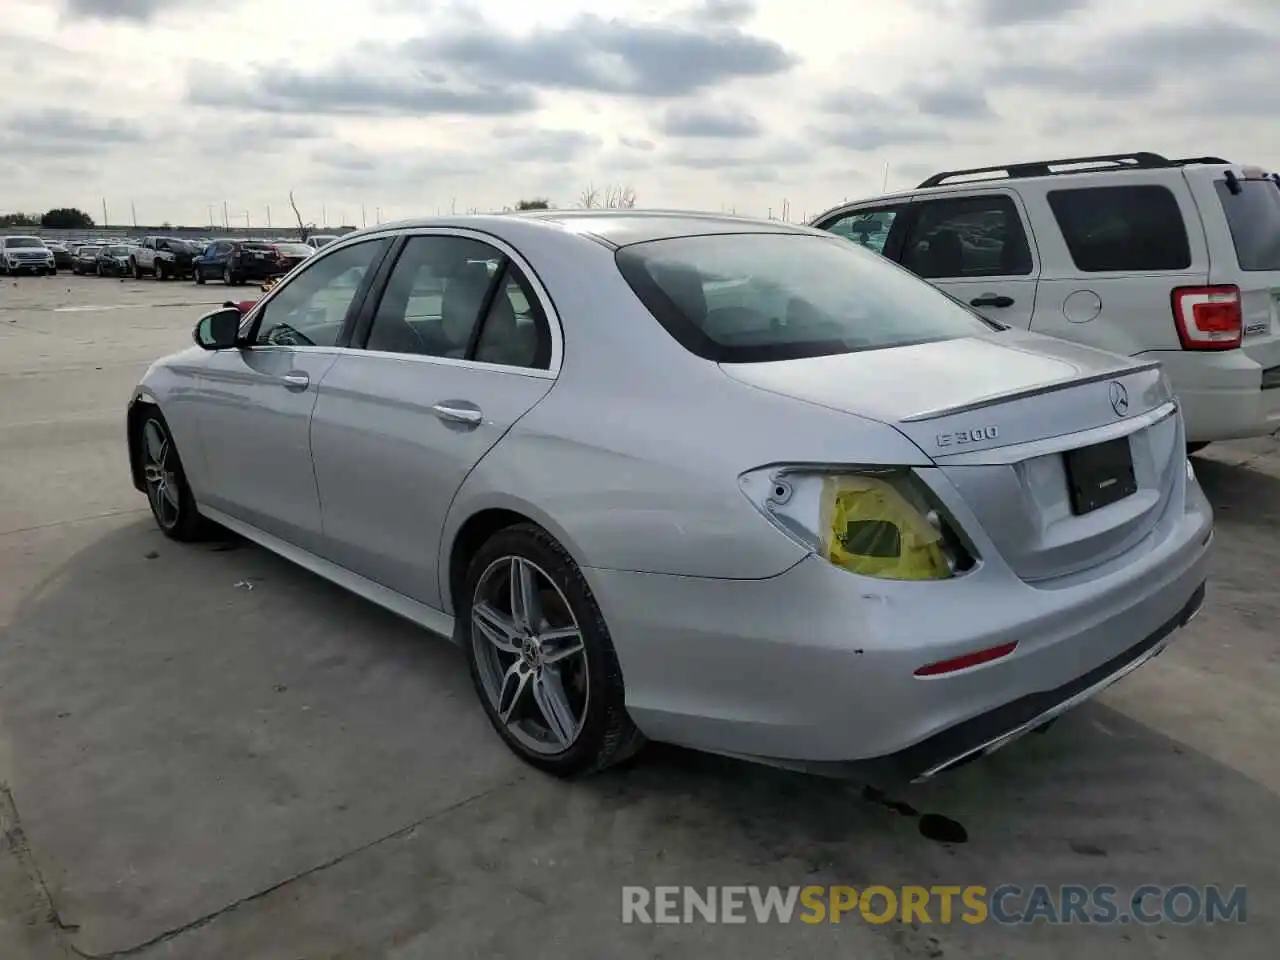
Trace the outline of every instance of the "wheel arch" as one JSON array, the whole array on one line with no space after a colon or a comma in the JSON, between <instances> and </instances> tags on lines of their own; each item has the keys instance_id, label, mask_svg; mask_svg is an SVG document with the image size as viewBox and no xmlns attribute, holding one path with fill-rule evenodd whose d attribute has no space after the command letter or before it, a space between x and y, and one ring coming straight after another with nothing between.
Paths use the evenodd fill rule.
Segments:
<instances>
[{"instance_id":1,"label":"wheel arch","mask_svg":"<svg viewBox=\"0 0 1280 960\"><path fill-rule=\"evenodd\" d=\"M439 561L439 585L441 600L446 612L456 617L470 561L485 542L502 529L524 523L531 523L543 529L557 540L579 567L583 566L582 555L579 548L560 525L535 506L519 498L505 495L495 495L478 502L470 503L465 510L459 510L456 502L447 520Z\"/></svg>"},{"instance_id":2,"label":"wheel arch","mask_svg":"<svg viewBox=\"0 0 1280 960\"><path fill-rule=\"evenodd\" d=\"M145 492L146 488L143 473L140 440L140 426L147 413L160 410L158 403L152 395L146 392L138 392L128 407L126 421L127 445L131 477L134 487L140 492Z\"/></svg>"}]
</instances>

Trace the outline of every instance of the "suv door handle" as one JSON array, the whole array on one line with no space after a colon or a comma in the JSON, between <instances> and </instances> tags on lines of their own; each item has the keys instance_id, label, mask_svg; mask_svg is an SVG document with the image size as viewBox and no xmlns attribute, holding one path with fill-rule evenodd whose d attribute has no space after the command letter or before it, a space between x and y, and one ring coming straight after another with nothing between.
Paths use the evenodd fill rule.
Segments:
<instances>
[{"instance_id":1,"label":"suv door handle","mask_svg":"<svg viewBox=\"0 0 1280 960\"><path fill-rule=\"evenodd\" d=\"M1003 295L988 293L980 296L969 301L970 305L976 307L983 307L1006 308L1014 305L1015 302L1013 298Z\"/></svg>"},{"instance_id":2,"label":"suv door handle","mask_svg":"<svg viewBox=\"0 0 1280 960\"><path fill-rule=\"evenodd\" d=\"M309 377L306 373L291 373L283 375L281 379L286 389L296 392L300 392L308 387L310 382Z\"/></svg>"},{"instance_id":3,"label":"suv door handle","mask_svg":"<svg viewBox=\"0 0 1280 960\"><path fill-rule=\"evenodd\" d=\"M445 422L461 424L474 427L480 425L483 420L482 410L467 401L455 400L449 400L437 403L430 407L431 412L439 419Z\"/></svg>"}]
</instances>

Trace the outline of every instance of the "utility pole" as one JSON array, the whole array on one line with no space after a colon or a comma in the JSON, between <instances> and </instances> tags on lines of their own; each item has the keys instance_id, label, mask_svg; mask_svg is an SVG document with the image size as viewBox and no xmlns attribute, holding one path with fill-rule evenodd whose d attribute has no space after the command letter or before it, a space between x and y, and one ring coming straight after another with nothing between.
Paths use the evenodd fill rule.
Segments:
<instances>
[{"instance_id":1,"label":"utility pole","mask_svg":"<svg viewBox=\"0 0 1280 960\"><path fill-rule=\"evenodd\" d=\"M322 223L322 228L327 228L327 211L326 206L322 204L322 215L321 219Z\"/></svg>"},{"instance_id":2,"label":"utility pole","mask_svg":"<svg viewBox=\"0 0 1280 960\"><path fill-rule=\"evenodd\" d=\"M269 230L272 226L271 217L271 212L270 205L266 205L266 223Z\"/></svg>"},{"instance_id":3,"label":"utility pole","mask_svg":"<svg viewBox=\"0 0 1280 960\"><path fill-rule=\"evenodd\" d=\"M248 210L244 210L244 215L246 226L246 230L251 229L250 218L250 214Z\"/></svg>"},{"instance_id":4,"label":"utility pole","mask_svg":"<svg viewBox=\"0 0 1280 960\"><path fill-rule=\"evenodd\" d=\"M103 228L107 227L109 223L107 206L105 198L102 199L103 223Z\"/></svg>"},{"instance_id":5,"label":"utility pole","mask_svg":"<svg viewBox=\"0 0 1280 960\"><path fill-rule=\"evenodd\" d=\"M132 200L130 204L133 225L136 230L138 228L138 224L136 210L136 205Z\"/></svg>"},{"instance_id":6,"label":"utility pole","mask_svg":"<svg viewBox=\"0 0 1280 960\"><path fill-rule=\"evenodd\" d=\"M229 220L228 203L224 198L223 205L223 209L224 229L229 229Z\"/></svg>"},{"instance_id":7,"label":"utility pole","mask_svg":"<svg viewBox=\"0 0 1280 960\"><path fill-rule=\"evenodd\" d=\"M381 225L381 208L377 206L375 214L375 223Z\"/></svg>"},{"instance_id":8,"label":"utility pole","mask_svg":"<svg viewBox=\"0 0 1280 960\"><path fill-rule=\"evenodd\" d=\"M890 166L888 161L886 161L885 165L882 189L882 193L887 192L887 187L889 176Z\"/></svg>"},{"instance_id":9,"label":"utility pole","mask_svg":"<svg viewBox=\"0 0 1280 960\"><path fill-rule=\"evenodd\" d=\"M367 219L365 206L362 203L361 208L361 227L367 227Z\"/></svg>"},{"instance_id":10,"label":"utility pole","mask_svg":"<svg viewBox=\"0 0 1280 960\"><path fill-rule=\"evenodd\" d=\"M215 228L215 222L213 208L213 204L207 204L208 221L211 233Z\"/></svg>"}]
</instances>

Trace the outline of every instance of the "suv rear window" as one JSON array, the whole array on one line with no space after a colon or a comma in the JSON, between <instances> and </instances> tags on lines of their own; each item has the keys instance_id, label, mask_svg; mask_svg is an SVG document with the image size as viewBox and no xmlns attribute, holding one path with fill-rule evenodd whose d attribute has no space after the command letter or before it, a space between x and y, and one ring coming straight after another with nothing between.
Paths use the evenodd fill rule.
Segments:
<instances>
[{"instance_id":1,"label":"suv rear window","mask_svg":"<svg viewBox=\"0 0 1280 960\"><path fill-rule=\"evenodd\" d=\"M1138 272L1187 269L1191 263L1189 240L1180 208L1172 192L1165 187L1154 185L1099 187L1049 191L1047 198L1076 267L1083 272Z\"/></svg>"},{"instance_id":2,"label":"suv rear window","mask_svg":"<svg viewBox=\"0 0 1280 960\"><path fill-rule=\"evenodd\" d=\"M835 235L822 236L797 233L748 233L682 237L631 244L616 252L618 269L641 301L672 336L695 355L718 362L762 362L845 353L978 335L1004 328L984 319L907 271L876 254Z\"/></svg>"},{"instance_id":3,"label":"suv rear window","mask_svg":"<svg viewBox=\"0 0 1280 960\"><path fill-rule=\"evenodd\" d=\"M1216 181L1215 187L1230 229L1240 268L1246 271L1280 271L1280 185L1271 180L1237 180L1242 191L1238 194L1232 194L1224 180Z\"/></svg>"}]
</instances>

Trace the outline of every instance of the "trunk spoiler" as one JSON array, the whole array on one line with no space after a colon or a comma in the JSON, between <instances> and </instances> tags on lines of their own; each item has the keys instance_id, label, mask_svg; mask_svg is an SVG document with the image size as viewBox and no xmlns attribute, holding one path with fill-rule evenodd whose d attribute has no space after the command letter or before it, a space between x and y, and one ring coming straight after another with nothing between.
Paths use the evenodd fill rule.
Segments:
<instances>
[{"instance_id":1,"label":"trunk spoiler","mask_svg":"<svg viewBox=\"0 0 1280 960\"><path fill-rule=\"evenodd\" d=\"M1159 361L1149 361L1112 371L1048 383L988 396L971 402L934 409L910 415L901 419L901 423L915 423L978 410L999 404L1041 395L1085 384L1114 379L1161 367Z\"/></svg>"}]
</instances>

